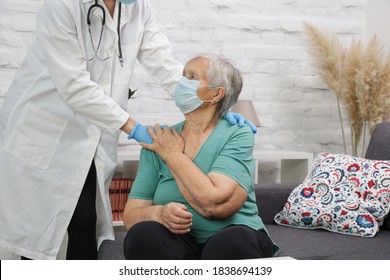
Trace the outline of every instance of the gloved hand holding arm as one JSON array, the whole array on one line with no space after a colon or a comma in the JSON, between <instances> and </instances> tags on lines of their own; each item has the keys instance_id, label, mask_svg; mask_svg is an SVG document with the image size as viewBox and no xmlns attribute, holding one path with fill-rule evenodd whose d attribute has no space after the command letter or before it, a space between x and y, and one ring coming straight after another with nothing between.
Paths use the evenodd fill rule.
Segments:
<instances>
[{"instance_id":1,"label":"gloved hand holding arm","mask_svg":"<svg viewBox=\"0 0 390 280\"><path fill-rule=\"evenodd\" d=\"M151 144L155 141L151 138L147 130L147 127L129 118L128 122L122 127L122 131L123 131L129 134L128 139L134 139L138 142L142 142L147 144ZM252 129L253 133L257 133L257 129L256 127L253 123L246 119L240 114L230 111L225 114L224 118L228 120L231 125L233 125L237 124L241 127L245 124L247 124ZM129 123L133 124L132 129L128 129L128 124L131 124ZM165 126L161 126L162 128Z\"/></svg>"},{"instance_id":2,"label":"gloved hand holding arm","mask_svg":"<svg viewBox=\"0 0 390 280\"><path fill-rule=\"evenodd\" d=\"M121 128L121 129L124 133L128 134L128 139L134 139L139 142L143 142L149 144L153 143L153 141L148 132L146 127L132 119L130 116L126 122L125 122Z\"/></svg>"},{"instance_id":3,"label":"gloved hand holding arm","mask_svg":"<svg viewBox=\"0 0 390 280\"><path fill-rule=\"evenodd\" d=\"M229 111L225 114L224 118L229 121L230 124L233 125L238 124L240 128L241 127L245 124L247 124L252 129L253 133L255 133L257 132L257 128L256 127L253 123L246 119L241 115L237 113L230 111Z\"/></svg>"},{"instance_id":4,"label":"gloved hand holding arm","mask_svg":"<svg viewBox=\"0 0 390 280\"><path fill-rule=\"evenodd\" d=\"M137 122L127 138L130 140L130 139L134 139L138 142L142 142L147 144L151 144L154 142L152 138L150 136L147 130L147 127Z\"/></svg>"},{"instance_id":5,"label":"gloved hand holding arm","mask_svg":"<svg viewBox=\"0 0 390 280\"><path fill-rule=\"evenodd\" d=\"M142 142L146 144L152 144L155 142L154 141L151 137L147 129L147 126L145 126L137 122L135 122L135 123L129 134L127 138L130 140L131 139L133 139L140 143ZM160 128L162 129L167 125L160 125ZM155 131L155 127L152 127L152 130ZM126 131L122 129L125 133Z\"/></svg>"}]
</instances>

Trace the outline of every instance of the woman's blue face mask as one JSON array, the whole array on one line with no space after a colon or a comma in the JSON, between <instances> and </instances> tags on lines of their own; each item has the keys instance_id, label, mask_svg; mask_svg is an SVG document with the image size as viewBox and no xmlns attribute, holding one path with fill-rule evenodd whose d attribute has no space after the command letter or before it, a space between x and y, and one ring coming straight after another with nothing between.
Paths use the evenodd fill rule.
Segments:
<instances>
[{"instance_id":1,"label":"woman's blue face mask","mask_svg":"<svg viewBox=\"0 0 390 280\"><path fill-rule=\"evenodd\" d=\"M206 100L202 101L197 95L197 91L200 85L200 81L196 80L190 80L183 76L177 84L174 96L176 106L178 106L182 113L185 114L189 113L195 110L205 102L212 102L215 100Z\"/></svg>"},{"instance_id":2,"label":"woman's blue face mask","mask_svg":"<svg viewBox=\"0 0 390 280\"><path fill-rule=\"evenodd\" d=\"M120 0L118 1L124 4L131 4L135 2L137 0Z\"/></svg>"}]
</instances>

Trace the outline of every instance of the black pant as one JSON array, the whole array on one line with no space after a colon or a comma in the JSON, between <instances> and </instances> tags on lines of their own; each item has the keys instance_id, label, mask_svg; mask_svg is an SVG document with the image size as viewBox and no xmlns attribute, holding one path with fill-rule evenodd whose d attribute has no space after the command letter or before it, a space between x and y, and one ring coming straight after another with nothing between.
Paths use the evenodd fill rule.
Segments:
<instances>
[{"instance_id":1,"label":"black pant","mask_svg":"<svg viewBox=\"0 0 390 280\"><path fill-rule=\"evenodd\" d=\"M125 259L144 260L150 259L159 260L165 259L172 260L197 259L211 260L246 259L257 258L272 257L274 248L271 240L265 231L257 231L245 226L233 225L221 230L213 235L205 244L197 244L194 238L189 234L174 234L158 222L139 222L131 227L126 236L124 243Z\"/></svg>"},{"instance_id":2,"label":"black pant","mask_svg":"<svg viewBox=\"0 0 390 280\"><path fill-rule=\"evenodd\" d=\"M68 226L68 242L66 259L71 260L96 260L97 258L96 221L97 219L96 208L96 188L97 182L95 165L93 160L81 193L70 223ZM21 256L21 260L29 260L27 257Z\"/></svg>"},{"instance_id":3,"label":"black pant","mask_svg":"<svg viewBox=\"0 0 390 280\"><path fill-rule=\"evenodd\" d=\"M97 219L96 208L96 191L97 181L95 164L93 160L78 202L68 228L68 242L66 259L71 260L97 260L97 255L96 224Z\"/></svg>"}]
</instances>

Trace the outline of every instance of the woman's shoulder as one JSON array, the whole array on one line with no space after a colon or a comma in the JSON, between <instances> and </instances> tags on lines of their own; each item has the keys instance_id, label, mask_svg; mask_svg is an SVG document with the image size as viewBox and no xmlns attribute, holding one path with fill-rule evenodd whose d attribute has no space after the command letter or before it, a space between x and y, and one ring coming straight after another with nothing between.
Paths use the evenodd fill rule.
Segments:
<instances>
[{"instance_id":1,"label":"woman's shoulder","mask_svg":"<svg viewBox=\"0 0 390 280\"><path fill-rule=\"evenodd\" d=\"M241 128L238 124L233 125L228 121L224 118L221 118L217 126L219 131L225 131L226 133L235 134L246 135L253 136L253 133L249 125L244 124Z\"/></svg>"},{"instance_id":2,"label":"woman's shoulder","mask_svg":"<svg viewBox=\"0 0 390 280\"><path fill-rule=\"evenodd\" d=\"M210 141L215 145L225 146L228 143L235 143L234 145L246 146L254 144L254 135L252 131L249 126L245 125L241 127L238 126L238 124L232 125L225 119L222 118L218 123L211 136Z\"/></svg>"}]
</instances>

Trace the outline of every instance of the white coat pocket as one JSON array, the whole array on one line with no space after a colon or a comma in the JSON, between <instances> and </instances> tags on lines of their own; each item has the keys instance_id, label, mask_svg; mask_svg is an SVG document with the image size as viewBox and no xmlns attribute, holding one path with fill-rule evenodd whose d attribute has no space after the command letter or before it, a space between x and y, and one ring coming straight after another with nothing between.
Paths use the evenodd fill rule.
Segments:
<instances>
[{"instance_id":1,"label":"white coat pocket","mask_svg":"<svg viewBox=\"0 0 390 280\"><path fill-rule=\"evenodd\" d=\"M65 129L67 122L49 112L44 110L33 104L29 103L25 107L16 123L15 127L11 130L10 136L5 145L5 150L9 153L20 159L20 161L31 167L36 167L42 169L47 169L51 162L55 151L61 137Z\"/></svg>"}]
</instances>

